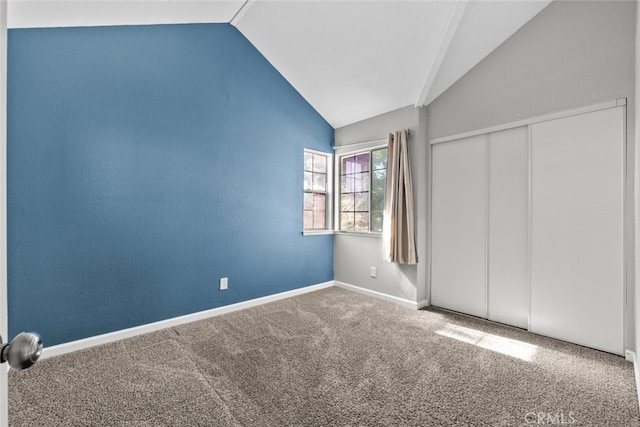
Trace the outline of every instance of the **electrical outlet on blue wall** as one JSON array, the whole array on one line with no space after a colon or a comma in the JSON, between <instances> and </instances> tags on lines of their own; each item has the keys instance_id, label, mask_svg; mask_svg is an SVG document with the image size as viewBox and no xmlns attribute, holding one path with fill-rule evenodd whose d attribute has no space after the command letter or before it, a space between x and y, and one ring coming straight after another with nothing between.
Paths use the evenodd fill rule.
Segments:
<instances>
[{"instance_id":1,"label":"electrical outlet on blue wall","mask_svg":"<svg viewBox=\"0 0 640 427\"><path fill-rule=\"evenodd\" d=\"M332 152L333 128L305 101L236 28L228 24L191 24L185 25L10 29L8 43L8 285L10 337L23 330L38 330L49 346L333 280L333 236L302 236L303 148ZM211 278L225 275L243 285L211 297Z\"/></svg>"}]
</instances>

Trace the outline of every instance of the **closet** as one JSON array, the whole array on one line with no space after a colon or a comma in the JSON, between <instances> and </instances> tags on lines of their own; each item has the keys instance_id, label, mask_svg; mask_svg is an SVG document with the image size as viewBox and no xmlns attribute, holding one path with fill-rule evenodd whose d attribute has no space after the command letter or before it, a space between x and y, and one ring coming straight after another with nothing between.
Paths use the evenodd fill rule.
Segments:
<instances>
[{"instance_id":1,"label":"closet","mask_svg":"<svg viewBox=\"0 0 640 427\"><path fill-rule=\"evenodd\" d=\"M431 141L431 253L430 304L527 329L533 332L618 354L623 354L624 276L624 253L623 214L624 203L625 101L619 100L477 132Z\"/></svg>"}]
</instances>

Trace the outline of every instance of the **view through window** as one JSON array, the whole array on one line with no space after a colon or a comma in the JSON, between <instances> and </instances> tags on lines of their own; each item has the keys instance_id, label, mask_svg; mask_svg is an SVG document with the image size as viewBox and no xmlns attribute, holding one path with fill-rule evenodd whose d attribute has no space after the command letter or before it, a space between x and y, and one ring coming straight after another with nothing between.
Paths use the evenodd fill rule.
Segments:
<instances>
[{"instance_id":1,"label":"view through window","mask_svg":"<svg viewBox=\"0 0 640 427\"><path fill-rule=\"evenodd\" d=\"M327 204L328 170L328 157L327 155L305 150L304 155L304 222L303 226L304 230L322 230L327 228L327 215L326 208Z\"/></svg>"},{"instance_id":2,"label":"view through window","mask_svg":"<svg viewBox=\"0 0 640 427\"><path fill-rule=\"evenodd\" d=\"M349 231L365 232L369 231L382 232L384 205L384 196L386 183L387 147L346 155L340 158L340 230Z\"/></svg>"}]
</instances>

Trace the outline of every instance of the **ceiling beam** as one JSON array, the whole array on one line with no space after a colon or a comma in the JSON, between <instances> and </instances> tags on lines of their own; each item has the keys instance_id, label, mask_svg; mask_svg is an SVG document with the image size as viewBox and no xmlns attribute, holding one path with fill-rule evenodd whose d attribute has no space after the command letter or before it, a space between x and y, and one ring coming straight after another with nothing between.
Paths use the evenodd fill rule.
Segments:
<instances>
[{"instance_id":1,"label":"ceiling beam","mask_svg":"<svg viewBox=\"0 0 640 427\"><path fill-rule=\"evenodd\" d=\"M246 0L238 10L235 15L234 15L230 21L230 24L236 27L239 22L245 14L251 7L255 2L257 0Z\"/></svg>"},{"instance_id":2,"label":"ceiling beam","mask_svg":"<svg viewBox=\"0 0 640 427\"><path fill-rule=\"evenodd\" d=\"M426 78L421 90L415 102L415 106L419 107L424 105L428 97L435 78L439 71L441 65L452 40L456 32L469 0L458 0L453 2L450 13L443 31L440 36L436 50L426 71Z\"/></svg>"}]
</instances>

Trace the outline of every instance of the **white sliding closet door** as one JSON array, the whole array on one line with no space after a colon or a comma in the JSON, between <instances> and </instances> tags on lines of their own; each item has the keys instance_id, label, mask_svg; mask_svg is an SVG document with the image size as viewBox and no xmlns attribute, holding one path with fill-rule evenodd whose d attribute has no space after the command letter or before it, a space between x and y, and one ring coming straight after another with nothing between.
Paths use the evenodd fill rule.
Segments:
<instances>
[{"instance_id":1,"label":"white sliding closet door","mask_svg":"<svg viewBox=\"0 0 640 427\"><path fill-rule=\"evenodd\" d=\"M528 140L528 126L523 126L489 134L490 147L489 164L489 180L488 267L488 319L524 328L528 328L529 314L529 233L528 215L529 195Z\"/></svg>"},{"instance_id":2,"label":"white sliding closet door","mask_svg":"<svg viewBox=\"0 0 640 427\"><path fill-rule=\"evenodd\" d=\"M432 145L432 233L431 304L437 306L486 318L486 136L483 135L440 144Z\"/></svg>"},{"instance_id":3,"label":"white sliding closet door","mask_svg":"<svg viewBox=\"0 0 640 427\"><path fill-rule=\"evenodd\" d=\"M532 199L531 316L530 331L618 354L623 354L623 265L624 107L615 107L602 110L539 123L532 125Z\"/></svg>"}]
</instances>

